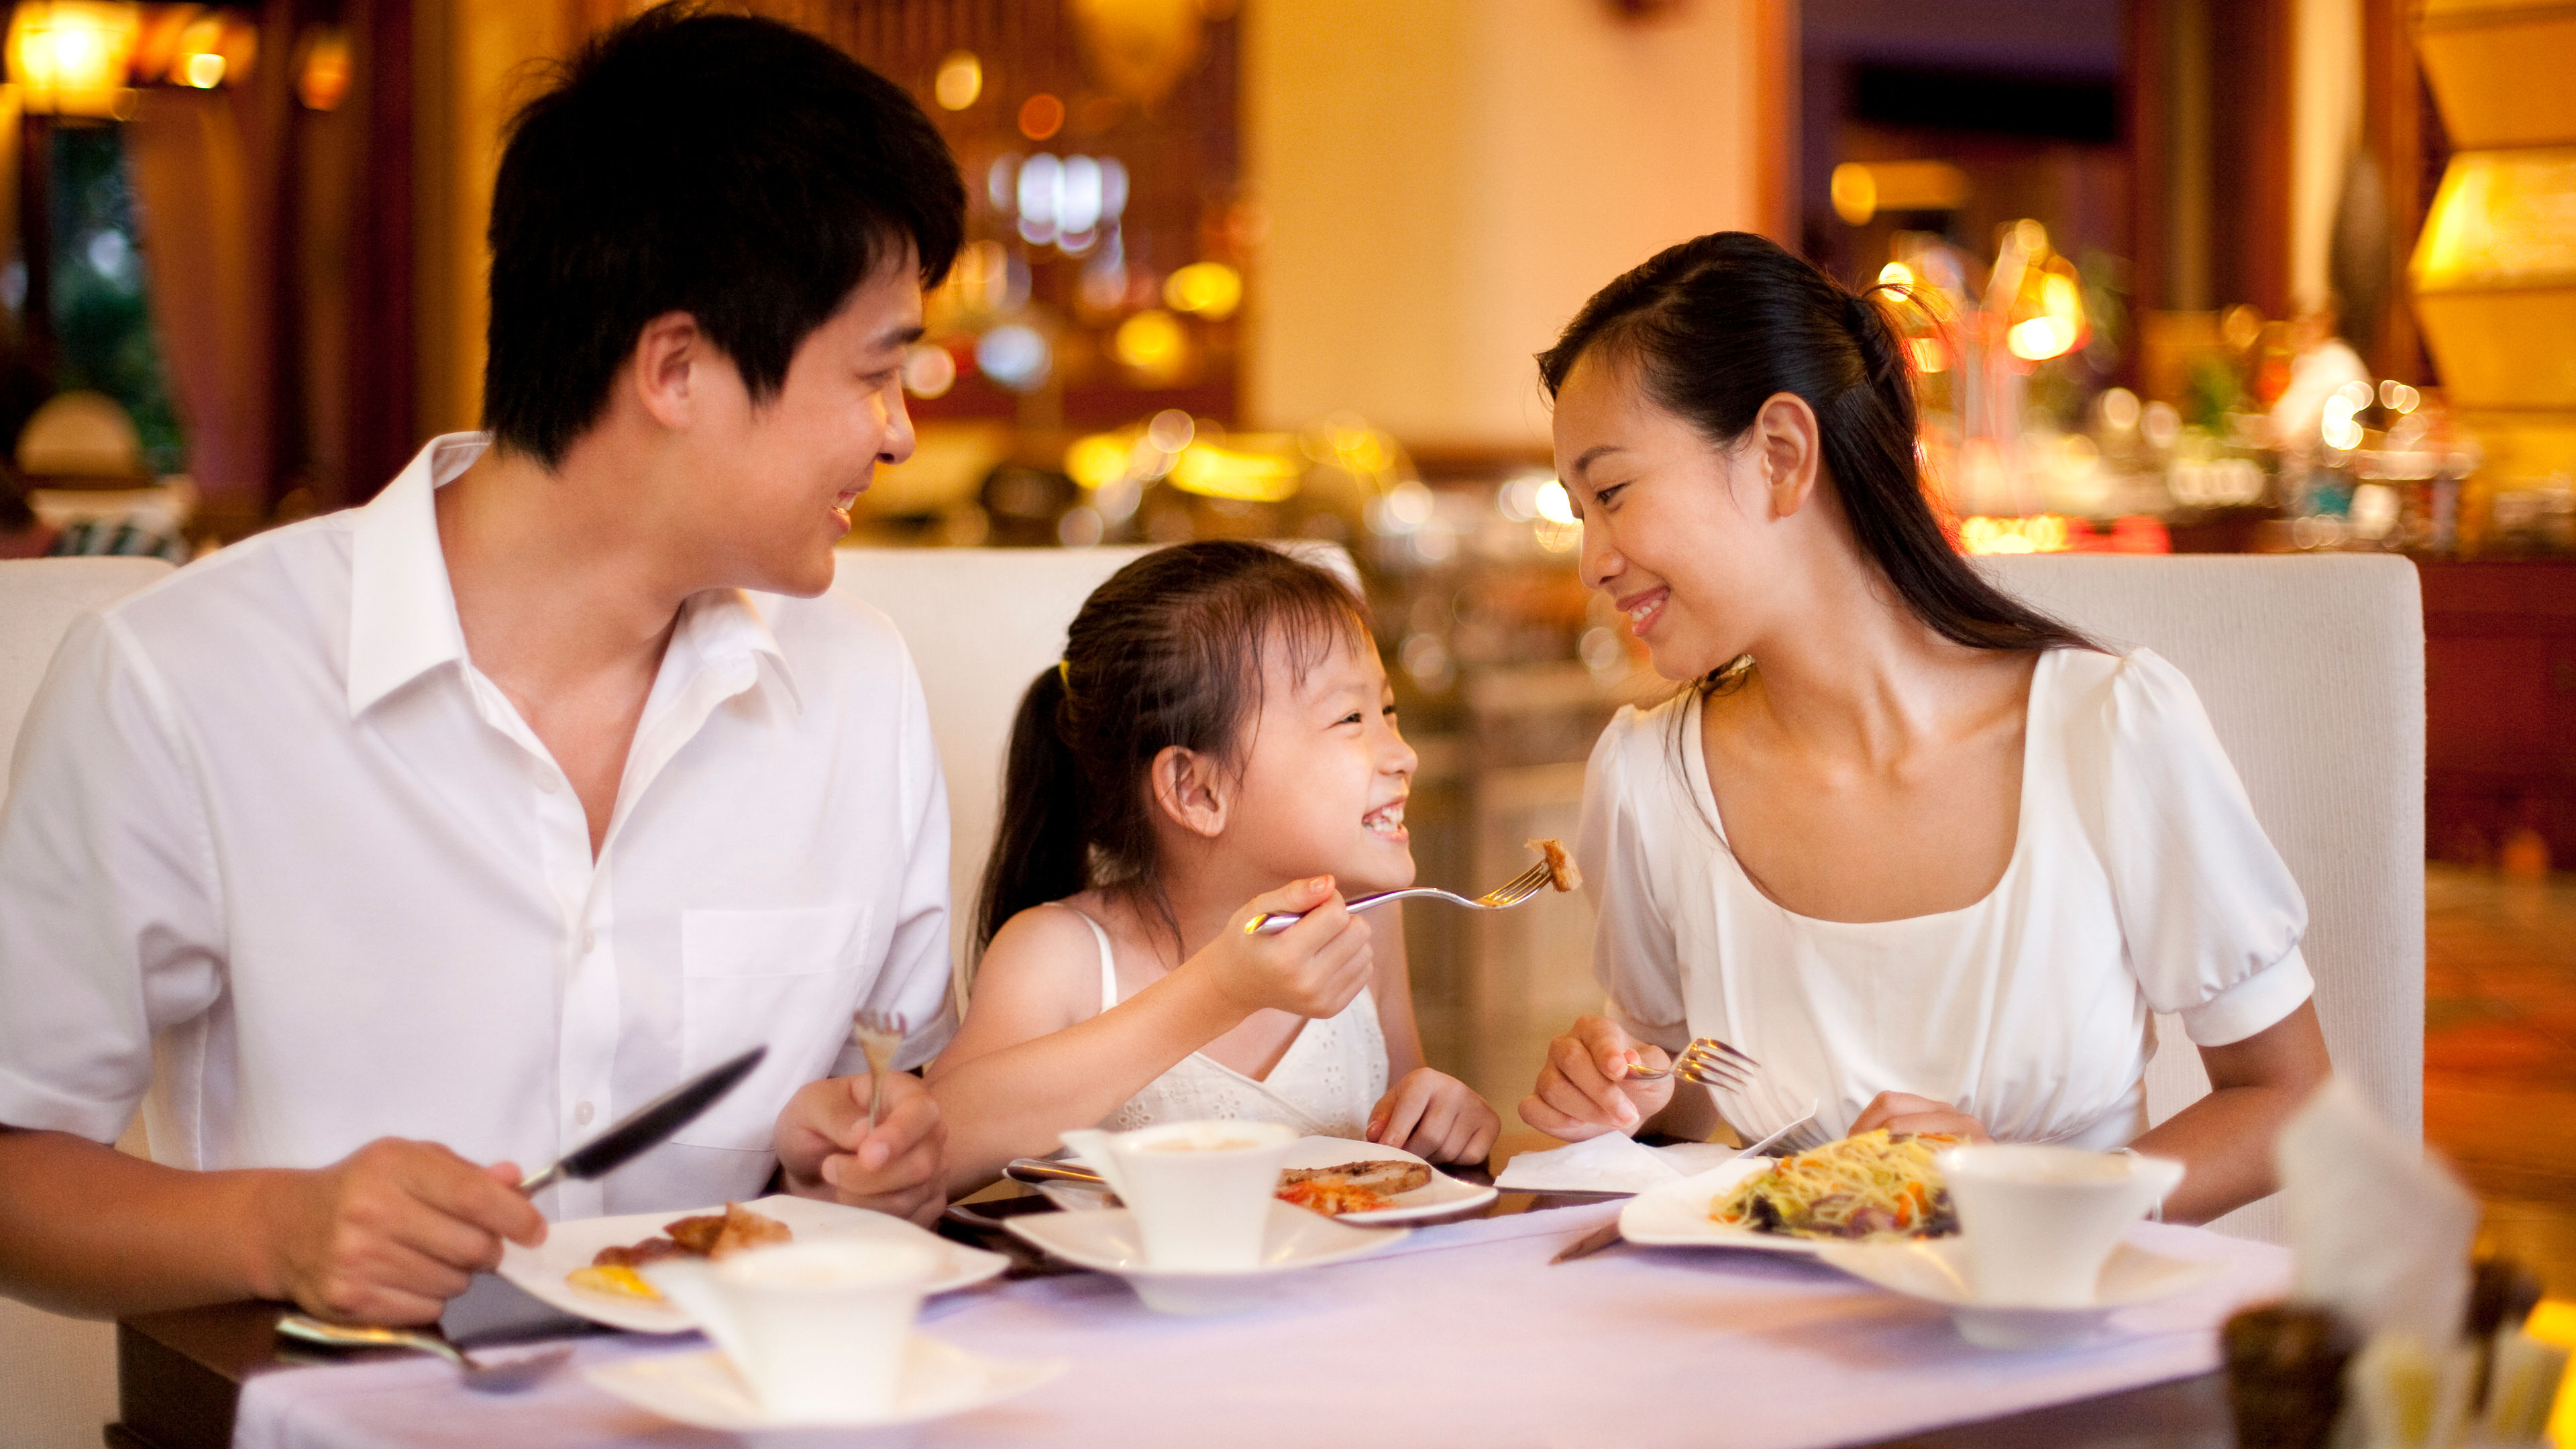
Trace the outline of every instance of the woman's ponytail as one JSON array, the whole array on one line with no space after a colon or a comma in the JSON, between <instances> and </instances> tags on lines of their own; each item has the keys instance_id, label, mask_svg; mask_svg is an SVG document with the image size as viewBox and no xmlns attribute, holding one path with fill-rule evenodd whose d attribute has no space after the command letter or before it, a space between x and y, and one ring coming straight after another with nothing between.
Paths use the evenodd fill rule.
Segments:
<instances>
[{"instance_id":1,"label":"woman's ponytail","mask_svg":"<svg viewBox=\"0 0 2576 1449\"><path fill-rule=\"evenodd\" d=\"M997 833L979 891L974 952L978 959L1004 923L1020 911L1079 893L1087 884L1083 774L1064 738L1067 669L1061 662L1043 671L1029 686L1016 713L1010 737Z\"/></svg>"}]
</instances>

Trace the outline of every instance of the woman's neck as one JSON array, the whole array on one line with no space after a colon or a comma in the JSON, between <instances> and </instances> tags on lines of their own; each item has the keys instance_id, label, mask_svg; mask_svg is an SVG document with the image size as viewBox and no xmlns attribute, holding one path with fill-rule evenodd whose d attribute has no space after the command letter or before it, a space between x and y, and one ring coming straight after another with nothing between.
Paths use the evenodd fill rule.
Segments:
<instances>
[{"instance_id":1,"label":"woman's neck","mask_svg":"<svg viewBox=\"0 0 2576 1449\"><path fill-rule=\"evenodd\" d=\"M1847 576L1821 580L1806 599L1779 611L1780 626L1753 645L1758 667L1741 701L1787 738L1806 742L1810 747L1875 765L1901 758L1929 737L1944 733L1961 699L1961 665L2018 664L2018 656L1968 648L1941 637L1903 605L1886 579L1856 555L1834 560L1827 569Z\"/></svg>"}]
</instances>

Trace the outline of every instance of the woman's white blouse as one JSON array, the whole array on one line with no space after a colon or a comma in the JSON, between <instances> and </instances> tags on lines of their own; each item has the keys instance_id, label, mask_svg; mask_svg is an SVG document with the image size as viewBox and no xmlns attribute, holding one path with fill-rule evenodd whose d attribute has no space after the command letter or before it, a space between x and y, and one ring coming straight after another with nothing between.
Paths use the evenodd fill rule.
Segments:
<instances>
[{"instance_id":1,"label":"woman's white blouse","mask_svg":"<svg viewBox=\"0 0 2576 1449\"><path fill-rule=\"evenodd\" d=\"M2120 656L2066 648L2042 655L2030 684L2018 836L2003 875L1986 899L1956 911L1877 923L1807 919L1774 903L1750 882L1727 847L1708 780L1695 691L1647 712L1624 708L1597 744L1589 765L1578 856L1598 912L1594 961L1612 1016L1636 1036L1672 1050L1700 1035L1729 1041L1763 1066L1750 1091L1716 1093L1726 1119L1748 1137L1786 1126L1816 1101L1819 1120L1793 1141L1838 1138L1878 1092L1893 1089L1953 1103L2002 1139L2116 1148L2144 1129L2143 1080L2155 1012L2179 1014L2192 1041L2208 1047L2242 1040L2283 1019L2314 990L2299 949L2307 914L2300 890L2262 830L2188 680L2148 649Z\"/></svg>"}]
</instances>

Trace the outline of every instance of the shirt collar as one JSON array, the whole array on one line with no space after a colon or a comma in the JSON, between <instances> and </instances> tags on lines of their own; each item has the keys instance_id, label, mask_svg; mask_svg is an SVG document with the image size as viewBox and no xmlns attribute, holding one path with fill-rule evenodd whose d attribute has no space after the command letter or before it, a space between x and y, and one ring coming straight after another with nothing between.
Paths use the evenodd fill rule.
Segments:
<instances>
[{"instance_id":1,"label":"shirt collar","mask_svg":"<svg viewBox=\"0 0 2576 1449\"><path fill-rule=\"evenodd\" d=\"M441 665L469 659L437 531L434 491L459 476L487 449L489 435L470 431L433 438L376 498L360 510L353 528L351 608L347 678L348 705L353 718L420 676ZM794 709L802 710L801 694L762 609L763 597L738 589L712 589L689 598L671 642L705 666L741 660L757 669L764 661Z\"/></svg>"},{"instance_id":2,"label":"shirt collar","mask_svg":"<svg viewBox=\"0 0 2576 1449\"><path fill-rule=\"evenodd\" d=\"M779 684L791 710L801 712L802 700L794 675L765 615L764 606L774 602L770 597L735 588L717 588L693 595L683 608L670 648L692 654L700 668L722 667L739 662L749 675L743 687L757 681L763 666Z\"/></svg>"},{"instance_id":3,"label":"shirt collar","mask_svg":"<svg viewBox=\"0 0 2576 1449\"><path fill-rule=\"evenodd\" d=\"M376 498L359 510L352 529L351 602L347 676L348 703L352 718L436 666L467 659L465 644L438 536L434 491L461 474L489 446L486 434L452 433L433 438Z\"/></svg>"}]
</instances>

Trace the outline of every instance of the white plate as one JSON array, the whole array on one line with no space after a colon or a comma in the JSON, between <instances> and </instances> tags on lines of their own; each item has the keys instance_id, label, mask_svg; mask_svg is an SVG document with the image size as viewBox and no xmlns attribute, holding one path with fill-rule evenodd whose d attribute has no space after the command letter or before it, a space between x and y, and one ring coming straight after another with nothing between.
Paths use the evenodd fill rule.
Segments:
<instances>
[{"instance_id":1,"label":"white plate","mask_svg":"<svg viewBox=\"0 0 2576 1449\"><path fill-rule=\"evenodd\" d=\"M1454 1179L1414 1153L1368 1142L1317 1136L1302 1137L1283 1158L1282 1168L1313 1168L1376 1160L1404 1160L1430 1167L1433 1176L1425 1186L1392 1196L1389 1208L1338 1216L1340 1222L1371 1226L1409 1223L1472 1211L1495 1199L1499 1190ZM1091 1211L1109 1206L1108 1190L1080 1183L1049 1181L1035 1184L1040 1192L1064 1211Z\"/></svg>"},{"instance_id":2,"label":"white plate","mask_svg":"<svg viewBox=\"0 0 2576 1449\"><path fill-rule=\"evenodd\" d=\"M1152 1268L1146 1263L1133 1214L1128 1209L1018 1215L1004 1220L1008 1231L1056 1257L1080 1267L1113 1274L1127 1280L1147 1306L1166 1313L1199 1314L1231 1311L1264 1298L1269 1281L1289 1272L1343 1261L1381 1250L1409 1235L1409 1228L1358 1228L1284 1203L1271 1204L1260 1264L1247 1270L1177 1270Z\"/></svg>"},{"instance_id":3,"label":"white plate","mask_svg":"<svg viewBox=\"0 0 2576 1449\"><path fill-rule=\"evenodd\" d=\"M736 1433L815 1427L855 1428L913 1423L969 1411L1030 1390L1058 1376L1066 1366L1063 1360L1015 1361L987 1357L918 1333L911 1339L895 1402L879 1414L792 1420L771 1417L760 1405L726 1354L717 1351L638 1357L585 1369L585 1378L612 1395L664 1417L701 1428Z\"/></svg>"},{"instance_id":4,"label":"white plate","mask_svg":"<svg viewBox=\"0 0 2576 1449\"><path fill-rule=\"evenodd\" d=\"M2167 1297L2211 1280L2225 1270L2223 1261L2172 1258L2123 1242L2116 1246L2100 1273L2093 1303L2072 1307L2036 1307L1980 1303L1967 1285L1963 1237L1888 1243L1827 1243L1818 1245L1822 1261L1875 1285L1948 1308L1963 1338L1986 1348L2025 1348L2075 1343L2098 1332L2109 1315L2117 1310Z\"/></svg>"},{"instance_id":5,"label":"white plate","mask_svg":"<svg viewBox=\"0 0 2576 1449\"><path fill-rule=\"evenodd\" d=\"M1422 1187L1392 1196L1389 1208L1340 1215L1335 1221L1358 1225L1381 1225L1411 1222L1465 1212L1491 1202L1498 1194L1497 1188L1466 1183L1446 1175L1423 1158L1402 1149L1361 1141L1311 1136L1294 1143L1283 1160L1282 1168L1318 1168L1371 1160L1405 1160L1432 1168L1431 1181Z\"/></svg>"},{"instance_id":6,"label":"white plate","mask_svg":"<svg viewBox=\"0 0 2576 1449\"><path fill-rule=\"evenodd\" d=\"M590 1265L600 1248L634 1243L661 1234L665 1225L682 1217L724 1211L720 1204L713 1208L604 1217L551 1224L545 1242L534 1250L507 1243L498 1274L550 1306L612 1327L637 1333L678 1333L695 1328L695 1322L671 1304L598 1293L573 1287L565 1278L574 1270ZM928 1290L936 1294L984 1282L1008 1269L1008 1258L951 1242L905 1221L882 1213L787 1195L776 1195L744 1205L789 1226L797 1241L876 1238L928 1244L945 1253L947 1266Z\"/></svg>"},{"instance_id":7,"label":"white plate","mask_svg":"<svg viewBox=\"0 0 2576 1449\"><path fill-rule=\"evenodd\" d=\"M1739 1158L1699 1174L1659 1186L1632 1198L1622 1209L1619 1222L1622 1237L1633 1243L1662 1246L1714 1246L1813 1256L1819 1242L1790 1235L1764 1233L1715 1222L1710 1215L1714 1201L1745 1179L1774 1165L1772 1158Z\"/></svg>"}]
</instances>

